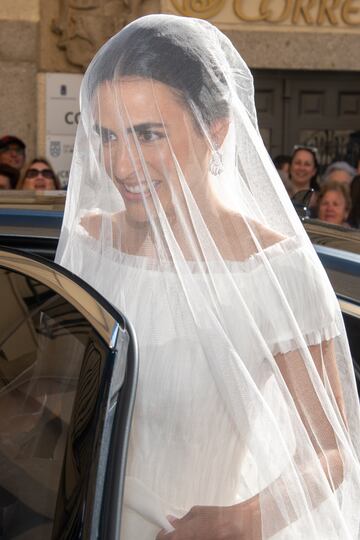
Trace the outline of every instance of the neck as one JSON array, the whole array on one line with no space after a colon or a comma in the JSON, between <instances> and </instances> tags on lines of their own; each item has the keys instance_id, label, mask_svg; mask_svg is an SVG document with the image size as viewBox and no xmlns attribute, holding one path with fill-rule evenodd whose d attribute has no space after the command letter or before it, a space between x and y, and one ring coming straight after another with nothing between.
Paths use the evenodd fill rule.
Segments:
<instances>
[{"instance_id":1,"label":"neck","mask_svg":"<svg viewBox=\"0 0 360 540\"><path fill-rule=\"evenodd\" d=\"M300 191L309 190L310 188L311 181L307 182L306 184L300 183L302 184L298 184L293 180L292 179L293 190L294 188L294 193L296 193Z\"/></svg>"}]
</instances>

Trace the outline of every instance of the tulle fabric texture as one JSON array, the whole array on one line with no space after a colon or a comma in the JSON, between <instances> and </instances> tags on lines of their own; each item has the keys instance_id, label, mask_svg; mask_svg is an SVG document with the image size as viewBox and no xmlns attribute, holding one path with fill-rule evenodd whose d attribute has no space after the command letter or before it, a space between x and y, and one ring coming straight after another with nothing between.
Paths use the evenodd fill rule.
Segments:
<instances>
[{"instance_id":1,"label":"tulle fabric texture","mask_svg":"<svg viewBox=\"0 0 360 540\"><path fill-rule=\"evenodd\" d=\"M154 540L161 529L172 530L168 514L181 518L194 506L229 508L258 495L261 512L261 538L359 539L360 472L359 467L359 409L351 358L337 300L266 151L257 127L252 77L244 61L225 36L208 22L162 15L142 18L129 25L102 47L86 71L81 91L81 117L77 134L57 261L88 282L133 321L140 348L140 376L128 460L122 538Z\"/></svg>"}]
</instances>

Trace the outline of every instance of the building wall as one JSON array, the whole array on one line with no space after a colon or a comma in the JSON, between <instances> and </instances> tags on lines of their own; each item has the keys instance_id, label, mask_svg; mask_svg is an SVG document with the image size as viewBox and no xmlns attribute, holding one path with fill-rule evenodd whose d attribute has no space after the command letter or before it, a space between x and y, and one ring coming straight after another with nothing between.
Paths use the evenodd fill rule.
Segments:
<instances>
[{"instance_id":1,"label":"building wall","mask_svg":"<svg viewBox=\"0 0 360 540\"><path fill-rule=\"evenodd\" d=\"M44 74L51 72L68 73L82 73L89 60L107 37L138 16L159 12L201 17L214 23L227 34L251 68L261 69L346 71L353 72L360 70L359 40L360 32L360 0L226 0L145 0L139 1L105 0L8 0L0 0L0 101L1 113L0 134L13 133L24 139L28 147L29 159L37 152L43 152L45 147L45 101Z\"/></svg>"},{"instance_id":2,"label":"building wall","mask_svg":"<svg viewBox=\"0 0 360 540\"><path fill-rule=\"evenodd\" d=\"M266 0L218 0L200 1L162 0L162 12L205 18L226 33L250 67L268 69L345 70L360 71L360 57L358 50L360 31L360 0Z\"/></svg>"},{"instance_id":3,"label":"building wall","mask_svg":"<svg viewBox=\"0 0 360 540\"><path fill-rule=\"evenodd\" d=\"M0 5L0 108L1 112L0 134L15 134L26 142L30 157L35 153L36 143L37 95L36 86L39 15L39 0L1 0Z\"/></svg>"}]
</instances>

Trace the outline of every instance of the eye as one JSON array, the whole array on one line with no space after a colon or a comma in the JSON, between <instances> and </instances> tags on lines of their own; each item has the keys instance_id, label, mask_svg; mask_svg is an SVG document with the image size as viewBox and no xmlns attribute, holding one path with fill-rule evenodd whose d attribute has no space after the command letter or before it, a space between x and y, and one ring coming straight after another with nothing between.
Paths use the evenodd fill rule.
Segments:
<instances>
[{"instance_id":1,"label":"eye","mask_svg":"<svg viewBox=\"0 0 360 540\"><path fill-rule=\"evenodd\" d=\"M140 143L151 143L161 139L164 138L164 134L162 132L148 129L146 130L142 130L137 132L137 137Z\"/></svg>"},{"instance_id":2,"label":"eye","mask_svg":"<svg viewBox=\"0 0 360 540\"><path fill-rule=\"evenodd\" d=\"M107 144L113 142L117 140L115 133L110 130L106 129L101 129L100 135L102 140L103 144Z\"/></svg>"},{"instance_id":3,"label":"eye","mask_svg":"<svg viewBox=\"0 0 360 540\"><path fill-rule=\"evenodd\" d=\"M95 125L94 128L95 132L99 135L103 144L107 144L113 142L117 140L117 137L115 133L109 129Z\"/></svg>"}]
</instances>

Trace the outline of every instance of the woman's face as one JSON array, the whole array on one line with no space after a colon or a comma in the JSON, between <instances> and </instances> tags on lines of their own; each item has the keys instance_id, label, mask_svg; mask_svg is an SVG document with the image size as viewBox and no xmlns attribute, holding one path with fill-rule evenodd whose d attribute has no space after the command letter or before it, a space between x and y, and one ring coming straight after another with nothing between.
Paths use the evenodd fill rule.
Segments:
<instances>
[{"instance_id":1,"label":"woman's face","mask_svg":"<svg viewBox=\"0 0 360 540\"><path fill-rule=\"evenodd\" d=\"M204 186L210 155L209 146L194 124L191 114L181 100L169 86L153 80L128 77L116 82L102 84L98 91L96 121L95 129L101 137L104 163L107 172L112 179L123 198L128 218L138 222L147 221L158 199L166 214L172 215L175 203L179 207L184 199L181 184L181 174L195 197Z\"/></svg>"},{"instance_id":2,"label":"woman's face","mask_svg":"<svg viewBox=\"0 0 360 540\"><path fill-rule=\"evenodd\" d=\"M348 216L348 212L346 208L346 202L344 197L342 193L337 191L329 190L324 195L321 200L319 204L319 209L318 216L320 220L326 221L330 223L341 225L345 222Z\"/></svg>"},{"instance_id":3,"label":"woman's face","mask_svg":"<svg viewBox=\"0 0 360 540\"><path fill-rule=\"evenodd\" d=\"M47 164L39 161L32 164L26 172L22 188L24 190L52 190L56 189L54 174Z\"/></svg>"},{"instance_id":4,"label":"woman's face","mask_svg":"<svg viewBox=\"0 0 360 540\"><path fill-rule=\"evenodd\" d=\"M316 169L315 162L313 154L309 151L305 149L300 149L296 151L290 166L290 174L292 182L297 190L309 188L311 179L316 173Z\"/></svg>"}]
</instances>

